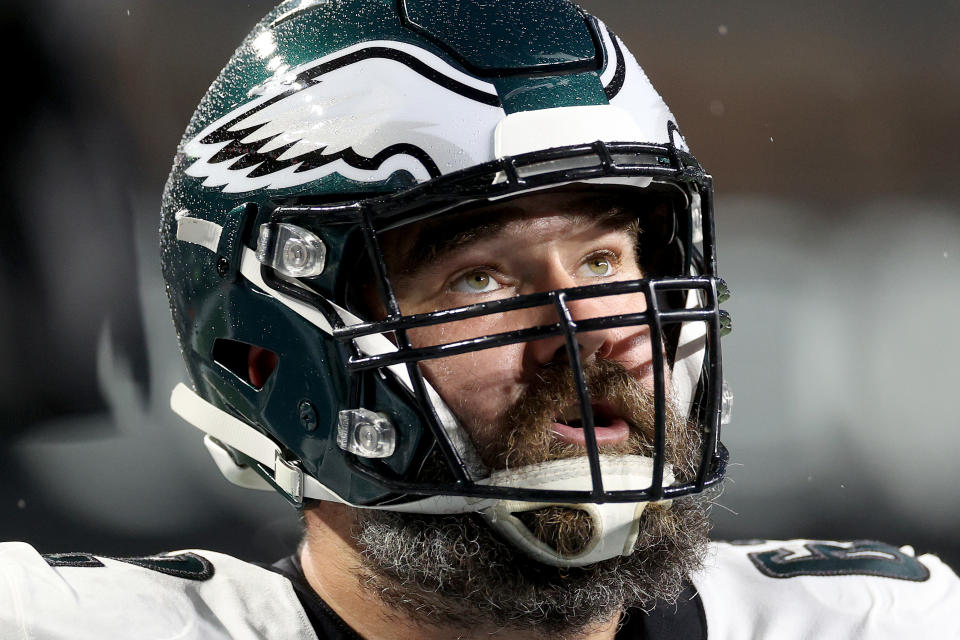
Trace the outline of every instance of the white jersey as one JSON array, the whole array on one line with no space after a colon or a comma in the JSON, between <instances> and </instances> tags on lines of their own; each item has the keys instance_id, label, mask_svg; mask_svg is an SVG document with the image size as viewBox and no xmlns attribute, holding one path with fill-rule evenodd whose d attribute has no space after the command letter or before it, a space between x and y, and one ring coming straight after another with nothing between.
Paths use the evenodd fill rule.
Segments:
<instances>
[{"instance_id":1,"label":"white jersey","mask_svg":"<svg viewBox=\"0 0 960 640\"><path fill-rule=\"evenodd\" d=\"M951 569L933 555L914 556L913 549L866 541L845 543L806 540L715 543L705 572L691 577L703 603L709 640L775 639L780 640L902 640L906 638L960 640L960 581Z\"/></svg>"},{"instance_id":2,"label":"white jersey","mask_svg":"<svg viewBox=\"0 0 960 640\"><path fill-rule=\"evenodd\" d=\"M124 561L83 554L58 554L44 557L26 543L0 543L0 639L9 640L318 640L289 581L279 574L222 554L208 551L189 551Z\"/></svg>"},{"instance_id":3,"label":"white jersey","mask_svg":"<svg viewBox=\"0 0 960 640\"><path fill-rule=\"evenodd\" d=\"M84 554L41 555L26 543L0 543L0 639L5 640L291 640L355 640L360 637L313 593L290 561L283 574L215 552L194 550L142 558L114 559ZM865 542L844 543L796 540L749 543L712 543L707 569L691 577L692 585L675 605L658 606L649 615L634 610L618 633L617 640L708 640L830 640L926 638L960 640L960 579L934 555L915 557L910 549Z\"/></svg>"}]
</instances>

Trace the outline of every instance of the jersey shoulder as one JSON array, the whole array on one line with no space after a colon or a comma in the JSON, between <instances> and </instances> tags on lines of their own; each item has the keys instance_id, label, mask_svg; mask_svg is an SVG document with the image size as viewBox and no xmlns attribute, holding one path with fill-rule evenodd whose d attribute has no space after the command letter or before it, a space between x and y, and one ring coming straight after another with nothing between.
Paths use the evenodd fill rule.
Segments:
<instances>
[{"instance_id":1,"label":"jersey shoulder","mask_svg":"<svg viewBox=\"0 0 960 640\"><path fill-rule=\"evenodd\" d=\"M691 577L702 599L710 640L750 637L800 638L821 637L868 637L872 639L902 638L925 630L931 637L960 637L960 618L956 614L960 599L960 581L952 570L935 556L927 554L917 557L911 547L898 547L874 541L835 542L800 539L783 541L749 541L712 544L705 570ZM744 635L745 629L754 629L754 635Z\"/></svg>"},{"instance_id":2,"label":"jersey shoulder","mask_svg":"<svg viewBox=\"0 0 960 640\"><path fill-rule=\"evenodd\" d=\"M40 640L123 638L148 638L270 640L284 638L317 640L289 581L276 573L220 553L201 550L187 550L136 558L112 558L82 553L41 554L26 543L0 543L0 638Z\"/></svg>"}]
</instances>

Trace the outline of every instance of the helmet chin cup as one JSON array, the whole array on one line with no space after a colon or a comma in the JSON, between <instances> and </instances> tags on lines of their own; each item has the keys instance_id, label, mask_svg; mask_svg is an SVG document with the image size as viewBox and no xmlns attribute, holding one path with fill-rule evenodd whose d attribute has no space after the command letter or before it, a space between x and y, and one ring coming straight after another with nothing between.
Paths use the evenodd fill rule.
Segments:
<instances>
[{"instance_id":1,"label":"helmet chin cup","mask_svg":"<svg viewBox=\"0 0 960 640\"><path fill-rule=\"evenodd\" d=\"M562 503L501 500L479 512L492 528L513 544L539 562L560 567L584 566L622 555L632 555L639 532L639 522L645 507L651 502L593 503ZM536 536L515 514L554 506L578 510L587 514L592 520L592 537L577 555L562 554ZM581 489L591 485L590 472L583 457L541 463L512 470L494 472L484 483L489 485L544 489ZM610 490L629 488L652 483L654 463L651 458L640 456L613 456L601 455L600 460L605 489ZM664 469L663 487L673 483L673 471L668 464ZM671 500L663 500L658 504L669 505Z\"/></svg>"}]
</instances>

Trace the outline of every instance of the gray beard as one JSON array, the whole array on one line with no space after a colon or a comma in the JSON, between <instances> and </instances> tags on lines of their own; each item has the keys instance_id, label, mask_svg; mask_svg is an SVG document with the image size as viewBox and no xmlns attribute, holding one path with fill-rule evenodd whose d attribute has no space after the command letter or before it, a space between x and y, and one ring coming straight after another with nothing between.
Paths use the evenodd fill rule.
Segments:
<instances>
[{"instance_id":1,"label":"gray beard","mask_svg":"<svg viewBox=\"0 0 960 640\"><path fill-rule=\"evenodd\" d=\"M357 509L354 536L361 559L360 584L394 610L423 623L466 629L506 628L531 631L549 638L571 638L611 620L626 608L652 609L658 602L675 603L688 575L701 567L707 547L709 527L708 498L703 495L679 498L670 505L647 504L639 524L639 535L632 555L616 557L584 567L562 568L539 563L491 531L479 515L426 515ZM576 401L577 391L567 365L547 364L494 429L496 433L511 434L481 451L487 465L495 469L584 455L579 447L555 447L550 428L558 408ZM610 453L651 456L653 445L654 397L617 362L598 360L583 367L590 395L616 405L619 413L633 426L634 436L624 449ZM545 509L527 525L535 535L558 550L590 539L590 521L582 512L556 506ZM695 477L702 450L699 431L669 407L666 419L666 459L680 480L687 481ZM438 466L430 475L440 478L444 469Z\"/></svg>"},{"instance_id":2,"label":"gray beard","mask_svg":"<svg viewBox=\"0 0 960 640\"><path fill-rule=\"evenodd\" d=\"M672 506L649 504L641 517L639 537L633 555L617 557L585 567L561 568L538 563L510 544L499 539L477 515L422 515L358 509L354 535L362 561L360 583L395 612L428 624L464 628L505 628L532 631L549 638L571 638L606 622L627 608L652 609L658 602L675 603L689 573L700 569L706 552L710 527L706 496L675 499Z\"/></svg>"}]
</instances>

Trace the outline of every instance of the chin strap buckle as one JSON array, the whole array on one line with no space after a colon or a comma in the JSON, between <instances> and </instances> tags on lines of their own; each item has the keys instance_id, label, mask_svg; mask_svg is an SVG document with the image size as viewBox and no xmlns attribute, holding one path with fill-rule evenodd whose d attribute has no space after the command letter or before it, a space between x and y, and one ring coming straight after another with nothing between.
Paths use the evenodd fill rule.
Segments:
<instances>
[{"instance_id":1,"label":"chin strap buckle","mask_svg":"<svg viewBox=\"0 0 960 640\"><path fill-rule=\"evenodd\" d=\"M267 466L257 463L253 466L259 475L265 480L295 507L299 508L303 506L304 490L304 474L296 462L290 462L284 459L278 450L275 455L274 467L271 471Z\"/></svg>"}]
</instances>

